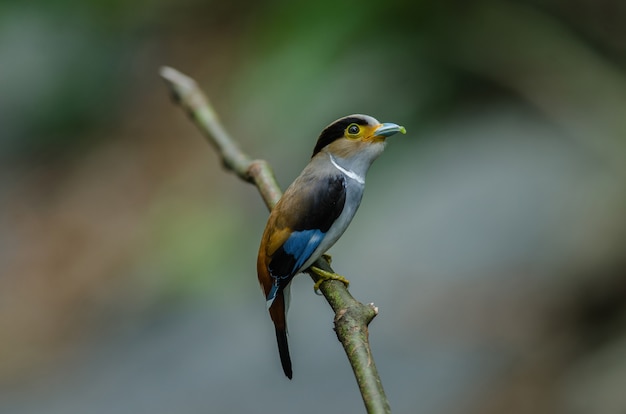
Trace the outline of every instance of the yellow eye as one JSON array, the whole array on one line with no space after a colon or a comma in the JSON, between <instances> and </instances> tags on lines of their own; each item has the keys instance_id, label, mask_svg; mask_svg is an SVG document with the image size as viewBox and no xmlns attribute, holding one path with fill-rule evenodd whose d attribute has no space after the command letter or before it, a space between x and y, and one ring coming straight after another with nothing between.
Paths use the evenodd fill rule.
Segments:
<instances>
[{"instance_id":1,"label":"yellow eye","mask_svg":"<svg viewBox=\"0 0 626 414\"><path fill-rule=\"evenodd\" d=\"M354 136L359 134L361 130L361 129L358 125L353 123L354 124L349 125L346 131L347 131L347 134L350 135Z\"/></svg>"}]
</instances>

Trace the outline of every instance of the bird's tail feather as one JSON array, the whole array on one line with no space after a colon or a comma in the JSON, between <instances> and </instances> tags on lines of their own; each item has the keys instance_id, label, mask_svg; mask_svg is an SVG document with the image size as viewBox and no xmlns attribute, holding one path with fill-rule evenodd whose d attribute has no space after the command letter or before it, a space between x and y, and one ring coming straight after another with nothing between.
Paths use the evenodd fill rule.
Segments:
<instances>
[{"instance_id":1,"label":"bird's tail feather","mask_svg":"<svg viewBox=\"0 0 626 414\"><path fill-rule=\"evenodd\" d=\"M292 379L292 369L287 337L285 302L283 292L279 292L276 297L269 310L272 319L275 325L276 336L281 363L285 375L290 379Z\"/></svg>"},{"instance_id":2,"label":"bird's tail feather","mask_svg":"<svg viewBox=\"0 0 626 414\"><path fill-rule=\"evenodd\" d=\"M287 333L285 330L281 330L277 328L276 330L276 334L279 352L282 367L285 374L289 379L292 379L292 369L287 337Z\"/></svg>"}]
</instances>

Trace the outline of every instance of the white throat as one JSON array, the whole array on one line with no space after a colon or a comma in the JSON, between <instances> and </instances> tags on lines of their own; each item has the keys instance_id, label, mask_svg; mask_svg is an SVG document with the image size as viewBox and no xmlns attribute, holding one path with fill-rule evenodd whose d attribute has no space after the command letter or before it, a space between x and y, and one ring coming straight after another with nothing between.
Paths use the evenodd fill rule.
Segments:
<instances>
[{"instance_id":1,"label":"white throat","mask_svg":"<svg viewBox=\"0 0 626 414\"><path fill-rule=\"evenodd\" d=\"M365 184L365 182L364 177L354 172L354 171L343 168L342 166L338 164L332 154L328 153L329 157L332 164L341 172L349 178L354 180L360 184Z\"/></svg>"}]
</instances>

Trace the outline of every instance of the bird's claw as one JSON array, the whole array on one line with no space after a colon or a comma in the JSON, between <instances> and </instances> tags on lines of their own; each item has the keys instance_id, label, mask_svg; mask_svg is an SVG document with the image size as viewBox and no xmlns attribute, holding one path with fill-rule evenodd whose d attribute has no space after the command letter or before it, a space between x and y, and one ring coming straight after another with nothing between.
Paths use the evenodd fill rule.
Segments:
<instances>
[{"instance_id":1,"label":"bird's claw","mask_svg":"<svg viewBox=\"0 0 626 414\"><path fill-rule=\"evenodd\" d=\"M312 271L319 276L319 278L314 285L314 291L317 295L321 295L319 288L322 283L328 280L336 280L342 282L347 288L350 284L349 280L342 276L335 273L329 272L321 269L314 266L310 266Z\"/></svg>"}]
</instances>

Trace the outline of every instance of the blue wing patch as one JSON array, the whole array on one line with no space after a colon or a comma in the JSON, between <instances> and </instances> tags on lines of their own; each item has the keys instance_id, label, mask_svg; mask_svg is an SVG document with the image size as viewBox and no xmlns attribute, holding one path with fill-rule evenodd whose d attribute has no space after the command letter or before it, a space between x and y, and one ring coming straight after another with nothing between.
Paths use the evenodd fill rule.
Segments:
<instances>
[{"instance_id":1,"label":"blue wing patch","mask_svg":"<svg viewBox=\"0 0 626 414\"><path fill-rule=\"evenodd\" d=\"M315 230L294 231L282 246L284 251L295 258L295 263L292 270L292 275L309 259L324 237L325 233L320 230Z\"/></svg>"},{"instance_id":2,"label":"blue wing patch","mask_svg":"<svg viewBox=\"0 0 626 414\"><path fill-rule=\"evenodd\" d=\"M276 282L274 282L269 293L268 294L266 298L266 303L268 310L270 306L271 306L275 299L277 295L279 286Z\"/></svg>"},{"instance_id":3,"label":"blue wing patch","mask_svg":"<svg viewBox=\"0 0 626 414\"><path fill-rule=\"evenodd\" d=\"M275 254L270 263L270 275L274 278L274 282L266 298L268 308L272 304L279 290L284 287L311 256L326 234L320 230L294 231L281 247Z\"/></svg>"}]
</instances>

